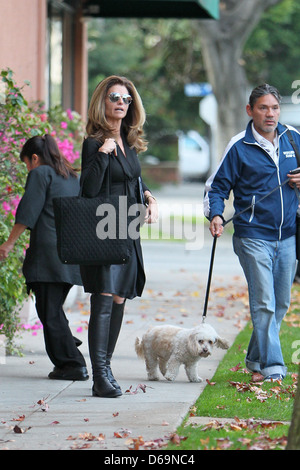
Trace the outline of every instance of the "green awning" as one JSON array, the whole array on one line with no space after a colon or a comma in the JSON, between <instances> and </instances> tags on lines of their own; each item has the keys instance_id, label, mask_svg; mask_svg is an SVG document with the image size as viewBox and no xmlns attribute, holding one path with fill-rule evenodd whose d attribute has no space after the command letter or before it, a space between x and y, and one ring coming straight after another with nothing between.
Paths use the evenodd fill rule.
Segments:
<instances>
[{"instance_id":1,"label":"green awning","mask_svg":"<svg viewBox=\"0 0 300 470\"><path fill-rule=\"evenodd\" d=\"M143 18L178 18L219 19L219 0L83 0L83 14L86 16L98 17Z\"/></svg>"}]
</instances>

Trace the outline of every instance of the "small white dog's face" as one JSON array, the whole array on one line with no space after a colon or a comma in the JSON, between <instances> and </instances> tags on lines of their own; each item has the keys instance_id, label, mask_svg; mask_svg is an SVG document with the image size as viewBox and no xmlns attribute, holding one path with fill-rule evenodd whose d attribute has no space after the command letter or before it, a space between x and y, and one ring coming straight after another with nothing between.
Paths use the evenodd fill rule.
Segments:
<instances>
[{"instance_id":1,"label":"small white dog's face","mask_svg":"<svg viewBox=\"0 0 300 470\"><path fill-rule=\"evenodd\" d=\"M202 324L192 330L188 338L188 344L189 350L191 355L195 357L207 357L212 354L213 347L216 346L225 349L229 348L227 342L219 337L216 332L210 325L206 324Z\"/></svg>"},{"instance_id":2,"label":"small white dog's face","mask_svg":"<svg viewBox=\"0 0 300 470\"><path fill-rule=\"evenodd\" d=\"M192 337L190 337L190 349L191 355L196 356L205 357L209 356L212 352L212 350L214 342L211 340L205 340L200 337L202 336L196 335L192 335Z\"/></svg>"}]
</instances>

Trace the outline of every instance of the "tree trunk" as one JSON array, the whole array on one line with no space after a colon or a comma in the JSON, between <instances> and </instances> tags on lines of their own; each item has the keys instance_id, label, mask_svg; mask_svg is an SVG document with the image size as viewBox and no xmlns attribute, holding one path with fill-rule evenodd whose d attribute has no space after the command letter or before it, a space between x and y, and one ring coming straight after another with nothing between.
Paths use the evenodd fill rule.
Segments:
<instances>
[{"instance_id":1,"label":"tree trunk","mask_svg":"<svg viewBox=\"0 0 300 470\"><path fill-rule=\"evenodd\" d=\"M292 420L288 435L288 442L286 448L286 450L300 450L300 388L299 384L300 372L300 367L299 365L298 378L298 386L295 399L294 404L292 419Z\"/></svg>"},{"instance_id":2,"label":"tree trunk","mask_svg":"<svg viewBox=\"0 0 300 470\"><path fill-rule=\"evenodd\" d=\"M276 5L280 0L229 0L222 0L220 4L220 21L204 20L199 21L203 56L209 82L212 86L218 106L218 122L217 153L216 160L219 160L229 140L240 131L244 129L248 120L245 108L248 101L248 82L242 64L242 53L245 42L260 19L263 12L270 7ZM300 387L299 384L295 400L291 426L289 432L287 450L300 450Z\"/></svg>"},{"instance_id":3,"label":"tree trunk","mask_svg":"<svg viewBox=\"0 0 300 470\"><path fill-rule=\"evenodd\" d=\"M222 0L220 4L220 21L204 20L199 21L203 56L208 78L213 90L218 106L218 126L216 147L217 155L216 160L219 160L229 140L236 134L244 129L248 120L245 108L248 101L248 85L242 61L242 53L245 42L260 19L263 11L279 2L280 0L240 0Z\"/></svg>"}]
</instances>

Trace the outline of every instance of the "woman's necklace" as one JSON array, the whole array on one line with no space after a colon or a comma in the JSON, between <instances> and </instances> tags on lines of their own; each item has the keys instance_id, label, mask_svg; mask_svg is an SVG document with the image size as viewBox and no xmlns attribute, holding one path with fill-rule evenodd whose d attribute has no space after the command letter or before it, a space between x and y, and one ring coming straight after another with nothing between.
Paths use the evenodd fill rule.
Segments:
<instances>
[{"instance_id":1,"label":"woman's necklace","mask_svg":"<svg viewBox=\"0 0 300 470\"><path fill-rule=\"evenodd\" d=\"M116 139L115 139L122 152L125 157L126 157L125 150L123 144L123 142L121 136L117 136L119 137Z\"/></svg>"}]
</instances>

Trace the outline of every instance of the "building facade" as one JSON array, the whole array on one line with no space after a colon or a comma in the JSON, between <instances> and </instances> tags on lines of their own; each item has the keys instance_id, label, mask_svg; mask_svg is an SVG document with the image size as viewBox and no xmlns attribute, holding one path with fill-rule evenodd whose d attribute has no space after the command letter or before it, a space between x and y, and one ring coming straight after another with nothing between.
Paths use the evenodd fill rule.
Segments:
<instances>
[{"instance_id":1,"label":"building facade","mask_svg":"<svg viewBox=\"0 0 300 470\"><path fill-rule=\"evenodd\" d=\"M87 38L86 25L82 13L82 0L0 0L0 70L10 68L14 73L14 79L20 87L27 79L30 83L30 87L24 87L24 94L29 101L41 101L45 103L47 108L56 105L62 105L64 109L70 108L85 117L87 109L87 82L88 78L87 55Z\"/></svg>"}]
</instances>

